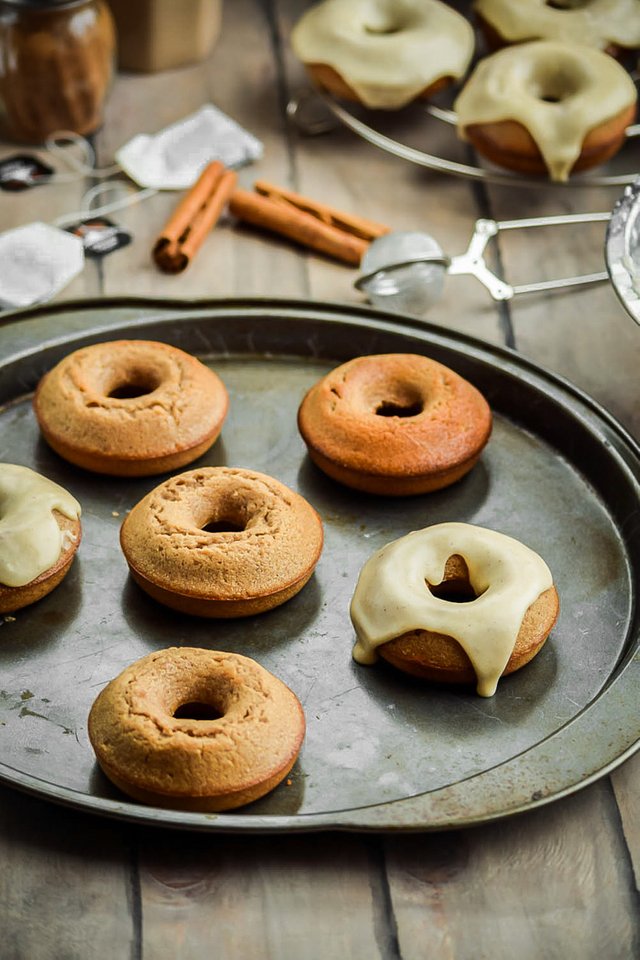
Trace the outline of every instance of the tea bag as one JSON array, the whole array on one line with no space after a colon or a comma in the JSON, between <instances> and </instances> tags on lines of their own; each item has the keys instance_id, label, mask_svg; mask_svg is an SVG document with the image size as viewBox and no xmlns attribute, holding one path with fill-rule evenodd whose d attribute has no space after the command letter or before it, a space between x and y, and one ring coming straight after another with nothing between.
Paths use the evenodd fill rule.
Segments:
<instances>
[{"instance_id":1,"label":"tea bag","mask_svg":"<svg viewBox=\"0 0 640 960\"><path fill-rule=\"evenodd\" d=\"M0 234L0 307L5 309L22 307L49 300L68 284L82 270L84 263L83 243L80 238L46 223L34 222Z\"/></svg>"},{"instance_id":2,"label":"tea bag","mask_svg":"<svg viewBox=\"0 0 640 960\"><path fill-rule=\"evenodd\" d=\"M115 157L120 166L139 186L165 190L178 190L187 189L193 185L206 165L215 160L219 160L227 167L238 167L260 158L263 151L262 144L234 121L215 107L209 104L187 117L153 135L143 134L136 136L117 151Z\"/></svg>"}]
</instances>

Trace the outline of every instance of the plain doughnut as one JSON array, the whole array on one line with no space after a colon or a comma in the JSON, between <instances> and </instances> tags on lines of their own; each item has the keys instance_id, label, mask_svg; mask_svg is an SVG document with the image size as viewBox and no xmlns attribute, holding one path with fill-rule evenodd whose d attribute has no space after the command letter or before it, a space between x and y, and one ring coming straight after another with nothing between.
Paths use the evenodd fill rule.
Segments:
<instances>
[{"instance_id":1,"label":"plain doughnut","mask_svg":"<svg viewBox=\"0 0 640 960\"><path fill-rule=\"evenodd\" d=\"M207 617L238 617L263 612L281 604L299 592L311 576L320 556L323 542L322 522L313 507L301 496L272 477L253 471L224 467L210 467L185 472L160 484L133 508L121 527L121 545L134 580L154 599L182 612Z\"/></svg>"},{"instance_id":2,"label":"plain doughnut","mask_svg":"<svg viewBox=\"0 0 640 960\"><path fill-rule=\"evenodd\" d=\"M140 340L121 340L97 344L79 349L66 357L41 379L34 400L34 410L44 438L59 455L74 464L98 473L121 476L145 476L177 469L202 455L217 439L228 409L228 393L219 377L193 356L165 343Z\"/></svg>"},{"instance_id":3,"label":"plain doughnut","mask_svg":"<svg viewBox=\"0 0 640 960\"><path fill-rule=\"evenodd\" d=\"M356 358L334 369L308 391L299 408L298 425L312 460L330 477L350 487L371 493L394 496L414 495L440 489L457 481L473 467L489 438L492 422L489 406L477 389L449 368L419 354L382 354Z\"/></svg>"},{"instance_id":4,"label":"plain doughnut","mask_svg":"<svg viewBox=\"0 0 640 960\"><path fill-rule=\"evenodd\" d=\"M128 667L102 690L91 708L88 724L89 737L101 769L114 784L131 797L146 804L191 811L221 811L247 804L271 791L290 771L300 750L305 730L304 714L296 695L281 681L257 663L241 655L186 647L165 649L148 655Z\"/></svg>"}]
</instances>

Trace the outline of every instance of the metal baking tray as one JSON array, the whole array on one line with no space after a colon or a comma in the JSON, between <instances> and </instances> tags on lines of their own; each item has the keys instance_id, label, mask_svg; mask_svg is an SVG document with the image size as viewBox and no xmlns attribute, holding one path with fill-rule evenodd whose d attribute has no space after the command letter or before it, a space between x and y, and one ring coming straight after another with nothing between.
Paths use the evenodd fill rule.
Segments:
<instances>
[{"instance_id":1,"label":"metal baking tray","mask_svg":"<svg viewBox=\"0 0 640 960\"><path fill-rule=\"evenodd\" d=\"M81 810L142 823L209 831L429 830L479 823L544 804L577 790L624 761L640 744L637 584L640 580L639 448L611 416L580 391L514 353L441 328L357 306L264 299L185 302L101 299L26 310L6 317L0 331L0 457L35 468L71 490L83 504L84 540L69 577L48 598L0 622L0 781ZM199 463L253 468L273 475L299 491L321 512L327 541L315 575L301 593L279 609L253 618L219 622L186 617L156 604L132 583L118 545L119 526L128 509L163 478L115 479L88 474L60 460L39 437L29 398L41 374L77 346L122 337L161 339L201 356L219 372L231 392L230 414L220 440ZM214 815L176 812L130 803L99 773L87 738L86 718L93 699L110 678L148 651L181 644L236 651L255 658L291 686L304 705L309 732L289 782L242 811ZM422 683L382 665L362 668L350 658L354 637L347 610L358 572L373 550L406 532L445 520L476 522L517 537L542 554L553 571L561 599L560 621L540 654L524 669L502 681L494 698ZM328 479L310 463L296 427L296 409L306 389L334 365L356 355L393 351L422 352L452 367L483 390L495 413L495 432L477 467L456 486L430 495L394 500L354 493Z\"/></svg>"}]
</instances>

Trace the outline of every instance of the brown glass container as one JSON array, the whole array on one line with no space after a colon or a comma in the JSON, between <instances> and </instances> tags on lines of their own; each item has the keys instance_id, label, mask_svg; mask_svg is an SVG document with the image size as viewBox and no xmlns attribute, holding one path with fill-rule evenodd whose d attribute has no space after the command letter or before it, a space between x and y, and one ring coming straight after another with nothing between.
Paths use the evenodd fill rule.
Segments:
<instances>
[{"instance_id":1,"label":"brown glass container","mask_svg":"<svg viewBox=\"0 0 640 960\"><path fill-rule=\"evenodd\" d=\"M94 132L102 123L104 101L112 79L115 49L115 34L112 16L105 0L0 0L0 130L5 137L24 143L41 143L52 133L65 130L84 135Z\"/></svg>"}]
</instances>

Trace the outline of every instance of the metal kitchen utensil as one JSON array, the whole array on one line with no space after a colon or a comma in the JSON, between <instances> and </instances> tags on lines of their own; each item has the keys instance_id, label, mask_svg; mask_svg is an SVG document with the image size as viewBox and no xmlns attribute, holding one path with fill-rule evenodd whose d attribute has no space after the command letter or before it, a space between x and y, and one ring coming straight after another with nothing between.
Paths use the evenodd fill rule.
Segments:
<instances>
[{"instance_id":1,"label":"metal kitchen utensil","mask_svg":"<svg viewBox=\"0 0 640 960\"><path fill-rule=\"evenodd\" d=\"M388 234L372 242L361 263L362 272L354 284L373 304L398 312L420 315L441 298L444 287L444 280L447 275L470 275L476 278L496 301L508 300L517 295L557 289L609 280L608 272L598 272L579 276L514 285L508 284L490 269L485 260L485 252L488 242L500 232L518 229L606 221L610 219L611 213L585 213L501 221L483 218L476 221L470 242L465 252L453 257L446 255L430 234L397 232Z\"/></svg>"},{"instance_id":2,"label":"metal kitchen utensil","mask_svg":"<svg viewBox=\"0 0 640 960\"><path fill-rule=\"evenodd\" d=\"M621 302L631 317L640 325L640 179L636 179L634 183L626 187L613 209L607 231L605 242L605 259L612 285Z\"/></svg>"}]
</instances>

